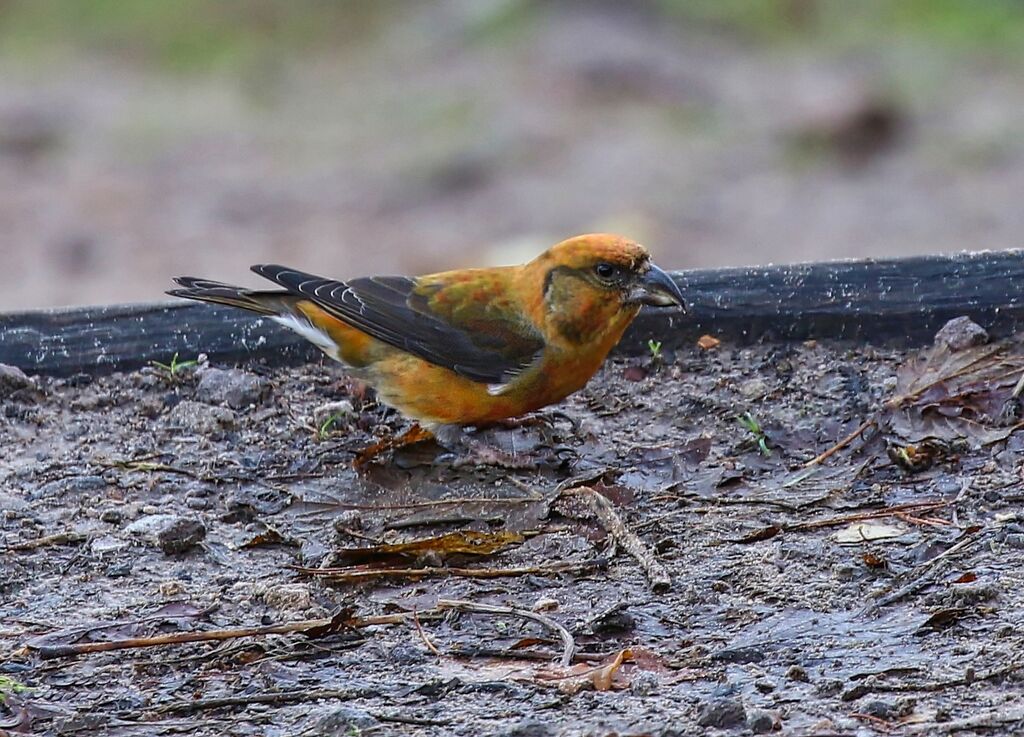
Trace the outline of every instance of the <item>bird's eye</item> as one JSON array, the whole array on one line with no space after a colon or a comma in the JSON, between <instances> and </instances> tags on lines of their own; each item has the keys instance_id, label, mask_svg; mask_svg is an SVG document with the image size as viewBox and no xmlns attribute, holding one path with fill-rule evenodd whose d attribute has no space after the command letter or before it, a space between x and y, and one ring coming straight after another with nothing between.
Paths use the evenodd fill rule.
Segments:
<instances>
[{"instance_id":1,"label":"bird's eye","mask_svg":"<svg viewBox=\"0 0 1024 737\"><path fill-rule=\"evenodd\" d=\"M603 279L609 279L615 274L616 268L611 264L602 262L595 265L595 271L598 276Z\"/></svg>"}]
</instances>

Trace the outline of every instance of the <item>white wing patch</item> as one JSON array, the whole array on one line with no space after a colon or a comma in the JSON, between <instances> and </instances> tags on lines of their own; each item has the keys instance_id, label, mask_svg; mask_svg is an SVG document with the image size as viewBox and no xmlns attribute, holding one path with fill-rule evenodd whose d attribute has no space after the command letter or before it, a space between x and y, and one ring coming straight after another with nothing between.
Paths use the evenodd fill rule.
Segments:
<instances>
[{"instance_id":1,"label":"white wing patch","mask_svg":"<svg viewBox=\"0 0 1024 737\"><path fill-rule=\"evenodd\" d=\"M270 317L276 322L292 330L319 348L333 359L338 360L338 346L327 333L317 328L307 321L295 315L288 314Z\"/></svg>"}]
</instances>

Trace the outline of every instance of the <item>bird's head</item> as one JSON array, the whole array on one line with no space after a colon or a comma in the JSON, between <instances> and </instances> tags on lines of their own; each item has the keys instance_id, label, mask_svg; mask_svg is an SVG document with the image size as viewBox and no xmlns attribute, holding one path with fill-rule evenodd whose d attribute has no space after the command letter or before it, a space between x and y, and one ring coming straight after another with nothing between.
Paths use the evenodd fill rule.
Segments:
<instances>
[{"instance_id":1,"label":"bird's head","mask_svg":"<svg viewBox=\"0 0 1024 737\"><path fill-rule=\"evenodd\" d=\"M592 234L574 237L555 245L537 259L546 265L545 291L564 289L583 292L628 306L644 305L685 307L685 300L679 288L668 274L652 263L647 249L638 243L620 236L605 234Z\"/></svg>"},{"instance_id":2,"label":"bird's head","mask_svg":"<svg viewBox=\"0 0 1024 737\"><path fill-rule=\"evenodd\" d=\"M642 305L685 307L685 300L678 286L668 274L652 263L647 249L635 242L617 235L591 234L574 237L558 244L539 256L528 267L535 276L542 275L543 290L542 297L547 313L565 325L565 329L569 334L585 330L589 326L598 329L603 325L631 320Z\"/></svg>"}]
</instances>

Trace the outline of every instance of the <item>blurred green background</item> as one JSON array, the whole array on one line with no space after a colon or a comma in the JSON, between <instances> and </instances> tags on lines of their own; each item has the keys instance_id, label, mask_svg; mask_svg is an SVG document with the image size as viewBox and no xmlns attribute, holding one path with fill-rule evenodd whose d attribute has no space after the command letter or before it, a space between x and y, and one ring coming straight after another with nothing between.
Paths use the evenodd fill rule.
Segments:
<instances>
[{"instance_id":1,"label":"blurred green background","mask_svg":"<svg viewBox=\"0 0 1024 737\"><path fill-rule=\"evenodd\" d=\"M592 230L615 230L644 241L668 269L1015 247L1024 241L1024 0L350 0L0 0L0 257L0 310L161 298L172 274L195 274L255 285L248 264L275 260L332 276L429 271L461 266L522 261L563 237Z\"/></svg>"}]
</instances>

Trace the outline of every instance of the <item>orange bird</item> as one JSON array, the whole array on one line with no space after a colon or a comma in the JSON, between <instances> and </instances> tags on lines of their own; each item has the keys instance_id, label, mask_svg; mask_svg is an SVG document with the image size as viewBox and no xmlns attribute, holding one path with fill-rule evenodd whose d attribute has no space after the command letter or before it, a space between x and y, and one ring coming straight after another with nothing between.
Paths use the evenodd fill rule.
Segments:
<instances>
[{"instance_id":1,"label":"orange bird","mask_svg":"<svg viewBox=\"0 0 1024 737\"><path fill-rule=\"evenodd\" d=\"M646 248L628 239L608 234L581 235L559 243L524 265L458 270L417 277L383 276L334 281L278 265L255 265L252 270L278 284L282 290L255 291L203 279L181 277L174 280L183 288L167 292L171 295L239 307L266 316L296 331L375 389L380 400L434 431L446 426L483 425L524 414L559 401L586 385L644 305L684 307L683 295L669 276L651 262Z\"/></svg>"}]
</instances>

